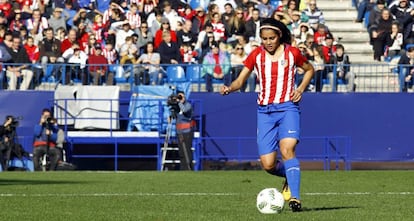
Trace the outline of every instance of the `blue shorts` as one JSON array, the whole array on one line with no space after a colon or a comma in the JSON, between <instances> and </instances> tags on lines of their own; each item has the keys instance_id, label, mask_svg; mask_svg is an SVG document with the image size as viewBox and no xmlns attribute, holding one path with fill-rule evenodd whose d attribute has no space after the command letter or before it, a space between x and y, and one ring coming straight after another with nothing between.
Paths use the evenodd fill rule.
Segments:
<instances>
[{"instance_id":1,"label":"blue shorts","mask_svg":"<svg viewBox=\"0 0 414 221\"><path fill-rule=\"evenodd\" d=\"M277 151L279 148L279 141L284 138L296 138L299 142L300 132L300 111L298 105L291 102L287 102L280 104L271 104L267 105L259 106L257 112L257 140L259 155L264 155L273 152Z\"/></svg>"}]
</instances>

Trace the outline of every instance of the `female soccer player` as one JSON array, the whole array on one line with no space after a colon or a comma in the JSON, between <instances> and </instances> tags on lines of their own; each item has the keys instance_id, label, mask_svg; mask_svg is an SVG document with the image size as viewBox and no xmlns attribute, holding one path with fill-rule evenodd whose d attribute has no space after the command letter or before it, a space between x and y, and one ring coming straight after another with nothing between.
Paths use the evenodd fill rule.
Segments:
<instances>
[{"instance_id":1,"label":"female soccer player","mask_svg":"<svg viewBox=\"0 0 414 221\"><path fill-rule=\"evenodd\" d=\"M257 74L257 78L260 86L260 91L258 95L258 103L257 118L258 122L257 131L257 140L259 153L262 166L268 173L286 178L282 192L285 196L285 200L289 200L289 205L293 212L301 211L300 190L300 164L295 154L295 148L300 136L300 112L298 104L302 97L302 95L313 77L314 71L313 67L301 53L298 49L290 45L291 39L290 33L286 26L280 22L272 18L268 18L261 22L260 30L260 34L262 41L262 46L252 51L244 62L244 67L239 76L230 86L222 85L220 93L226 95L232 92L240 89L254 69ZM302 82L295 89L295 73L296 67L301 67L305 72ZM282 161L277 161L277 150L281 151Z\"/></svg>"}]
</instances>

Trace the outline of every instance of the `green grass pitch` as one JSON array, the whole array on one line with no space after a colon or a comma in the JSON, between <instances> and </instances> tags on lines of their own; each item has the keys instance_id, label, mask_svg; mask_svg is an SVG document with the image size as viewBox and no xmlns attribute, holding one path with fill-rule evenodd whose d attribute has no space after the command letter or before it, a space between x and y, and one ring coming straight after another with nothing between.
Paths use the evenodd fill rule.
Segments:
<instances>
[{"instance_id":1,"label":"green grass pitch","mask_svg":"<svg viewBox=\"0 0 414 221\"><path fill-rule=\"evenodd\" d=\"M22 172L0 172L0 220L14 221L33 220L120 220L171 221L202 220L211 221L232 220L236 221L245 220L348 220L352 221L369 220L379 221L402 220L414 220L414 175L413 171L303 171L301 191L304 211L300 213L293 213L287 209L287 203L282 214L266 215L260 214L256 208L256 195L262 189L268 187L281 188L283 179L271 176L262 171L218 171L184 172L177 171L155 172L40 172L36 173Z\"/></svg>"}]
</instances>

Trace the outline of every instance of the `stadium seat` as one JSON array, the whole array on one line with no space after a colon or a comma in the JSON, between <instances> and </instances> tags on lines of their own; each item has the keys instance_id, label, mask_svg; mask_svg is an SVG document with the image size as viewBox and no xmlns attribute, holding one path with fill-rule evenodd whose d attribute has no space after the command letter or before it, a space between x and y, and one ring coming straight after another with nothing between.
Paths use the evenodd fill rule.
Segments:
<instances>
[{"instance_id":1,"label":"stadium seat","mask_svg":"<svg viewBox=\"0 0 414 221\"><path fill-rule=\"evenodd\" d=\"M186 74L187 78L190 82L195 83L203 82L205 81L204 78L201 77L201 73L199 65L189 65L188 67L187 65Z\"/></svg>"},{"instance_id":2,"label":"stadium seat","mask_svg":"<svg viewBox=\"0 0 414 221\"><path fill-rule=\"evenodd\" d=\"M187 80L184 69L183 68L179 66L174 65L172 66L168 66L166 71L167 73L167 78L168 82L173 83L179 82L183 82L187 81Z\"/></svg>"}]
</instances>

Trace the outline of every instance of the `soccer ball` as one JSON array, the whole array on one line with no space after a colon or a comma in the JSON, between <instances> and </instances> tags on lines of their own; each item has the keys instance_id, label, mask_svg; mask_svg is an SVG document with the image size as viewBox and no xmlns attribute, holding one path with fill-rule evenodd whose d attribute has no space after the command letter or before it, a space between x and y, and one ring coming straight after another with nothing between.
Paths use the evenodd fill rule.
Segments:
<instances>
[{"instance_id":1,"label":"soccer ball","mask_svg":"<svg viewBox=\"0 0 414 221\"><path fill-rule=\"evenodd\" d=\"M283 210L284 202L284 198L282 194L275 188L266 188L259 192L257 196L257 202L256 204L257 208L261 213L266 214L275 214L279 213Z\"/></svg>"}]
</instances>

